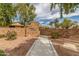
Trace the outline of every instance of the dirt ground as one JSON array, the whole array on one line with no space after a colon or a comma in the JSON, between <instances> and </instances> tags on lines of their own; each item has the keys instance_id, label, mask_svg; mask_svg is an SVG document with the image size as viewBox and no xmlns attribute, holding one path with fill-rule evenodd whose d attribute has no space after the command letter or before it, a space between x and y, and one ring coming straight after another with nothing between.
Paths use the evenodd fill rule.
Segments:
<instances>
[{"instance_id":1,"label":"dirt ground","mask_svg":"<svg viewBox=\"0 0 79 59\"><path fill-rule=\"evenodd\" d=\"M39 34L41 33L35 31L35 32L31 31L31 33L29 33L29 34L27 33L26 34L28 34L28 35L25 37L25 28L7 28L7 27L4 28L4 27L2 28L0 27L0 34L4 34L7 33L7 31L9 31L10 30L11 31L12 30L12 31L15 31L17 33L17 38L15 40L5 40L5 38L0 38L0 50L4 50L6 52L7 55L21 55L22 56L22 55L26 55L27 52L33 43L34 43L34 41L36 40ZM30 28L29 28L29 31L30 31ZM27 31L27 28L26 31ZM34 28L34 27L33 28ZM38 31L39 31L39 30ZM31 35L30 35L31 34Z\"/></svg>"},{"instance_id":2,"label":"dirt ground","mask_svg":"<svg viewBox=\"0 0 79 59\"><path fill-rule=\"evenodd\" d=\"M1 50L5 51L6 55L19 55L17 56L21 55L21 56L26 54L30 48L32 44L33 44L36 39L36 37L17 37L17 39L13 40L8 40L0 39L0 50Z\"/></svg>"},{"instance_id":3,"label":"dirt ground","mask_svg":"<svg viewBox=\"0 0 79 59\"><path fill-rule=\"evenodd\" d=\"M21 44L21 43L25 43L26 40L29 40L33 37L17 37L17 39L13 40L4 40L5 38L0 39L0 49L5 50L7 48L14 49L15 47L19 47L17 46Z\"/></svg>"},{"instance_id":4,"label":"dirt ground","mask_svg":"<svg viewBox=\"0 0 79 59\"><path fill-rule=\"evenodd\" d=\"M56 32L60 34L59 38L57 39L52 39L50 38L53 43L55 47L55 48L60 56L79 56L79 29L58 29L46 28L40 27L40 34L43 35L47 35L51 37L52 37L51 33L52 35L52 32Z\"/></svg>"},{"instance_id":5,"label":"dirt ground","mask_svg":"<svg viewBox=\"0 0 79 59\"><path fill-rule=\"evenodd\" d=\"M79 56L79 39L78 41L79 38L76 39L75 37L73 41L71 38L62 38L60 39L54 39L56 40L51 39L51 40L53 43L56 50L60 56Z\"/></svg>"}]
</instances>

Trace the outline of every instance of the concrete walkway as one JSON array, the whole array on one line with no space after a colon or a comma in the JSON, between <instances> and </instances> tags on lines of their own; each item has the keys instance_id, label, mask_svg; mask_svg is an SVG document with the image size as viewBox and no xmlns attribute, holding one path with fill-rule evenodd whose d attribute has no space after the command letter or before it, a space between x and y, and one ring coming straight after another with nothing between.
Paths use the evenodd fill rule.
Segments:
<instances>
[{"instance_id":1,"label":"concrete walkway","mask_svg":"<svg viewBox=\"0 0 79 59\"><path fill-rule=\"evenodd\" d=\"M42 36L38 37L38 38L34 43L31 48L26 55L29 56L57 56L58 55L52 44L50 40L47 39L49 38L45 36Z\"/></svg>"}]
</instances>

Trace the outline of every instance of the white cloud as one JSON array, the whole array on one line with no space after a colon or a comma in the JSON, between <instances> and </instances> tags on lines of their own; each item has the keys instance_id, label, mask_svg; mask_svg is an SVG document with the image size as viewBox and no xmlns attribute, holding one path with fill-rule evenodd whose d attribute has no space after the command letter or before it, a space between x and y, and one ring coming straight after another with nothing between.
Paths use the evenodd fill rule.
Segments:
<instances>
[{"instance_id":1,"label":"white cloud","mask_svg":"<svg viewBox=\"0 0 79 59\"><path fill-rule=\"evenodd\" d=\"M45 3L38 3L40 4L36 4L34 5L36 9L35 13L37 14L37 17L42 17L46 16L50 14L50 6L49 5L51 4Z\"/></svg>"},{"instance_id":2,"label":"white cloud","mask_svg":"<svg viewBox=\"0 0 79 59\"><path fill-rule=\"evenodd\" d=\"M46 19L54 18L52 19L56 18L59 18L60 17L59 8L57 6L57 8L52 10L52 12L50 12L50 4L46 3L38 3L40 4L36 4L34 5L36 9L35 13L37 14L37 17L48 18ZM73 13L71 13L67 15L66 14L62 15L65 17L69 17L77 15L79 15L79 8Z\"/></svg>"}]
</instances>

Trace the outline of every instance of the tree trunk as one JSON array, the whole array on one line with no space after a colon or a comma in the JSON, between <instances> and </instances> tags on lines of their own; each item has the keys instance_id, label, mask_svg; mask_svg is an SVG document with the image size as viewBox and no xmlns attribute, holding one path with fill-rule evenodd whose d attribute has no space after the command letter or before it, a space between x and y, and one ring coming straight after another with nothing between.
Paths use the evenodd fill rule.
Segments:
<instances>
[{"instance_id":1,"label":"tree trunk","mask_svg":"<svg viewBox=\"0 0 79 59\"><path fill-rule=\"evenodd\" d=\"M26 36L26 21L24 26L25 28L25 38Z\"/></svg>"},{"instance_id":2,"label":"tree trunk","mask_svg":"<svg viewBox=\"0 0 79 59\"><path fill-rule=\"evenodd\" d=\"M63 5L61 3L60 6L60 18L63 18L63 7L62 9Z\"/></svg>"},{"instance_id":3,"label":"tree trunk","mask_svg":"<svg viewBox=\"0 0 79 59\"><path fill-rule=\"evenodd\" d=\"M25 38L26 36L26 25L25 27Z\"/></svg>"}]
</instances>

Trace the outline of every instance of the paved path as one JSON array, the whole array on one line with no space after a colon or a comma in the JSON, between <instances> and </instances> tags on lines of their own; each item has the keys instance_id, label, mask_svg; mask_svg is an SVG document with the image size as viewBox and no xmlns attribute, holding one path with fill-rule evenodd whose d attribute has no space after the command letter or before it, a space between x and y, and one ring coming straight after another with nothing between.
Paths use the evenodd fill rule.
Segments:
<instances>
[{"instance_id":1,"label":"paved path","mask_svg":"<svg viewBox=\"0 0 79 59\"><path fill-rule=\"evenodd\" d=\"M38 40L36 40L29 51L28 51L27 55L30 56L57 56L58 55L52 44L50 40L48 40L48 37L44 36L40 36L42 37L38 37Z\"/></svg>"}]
</instances>

